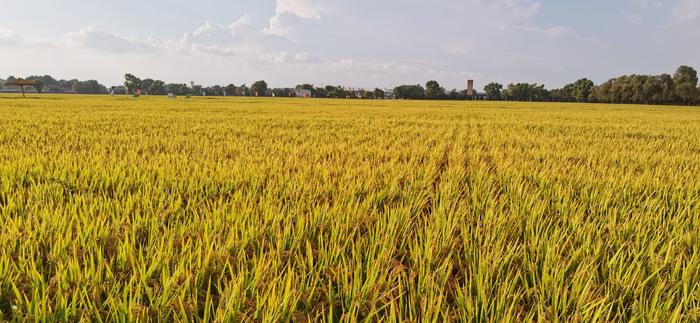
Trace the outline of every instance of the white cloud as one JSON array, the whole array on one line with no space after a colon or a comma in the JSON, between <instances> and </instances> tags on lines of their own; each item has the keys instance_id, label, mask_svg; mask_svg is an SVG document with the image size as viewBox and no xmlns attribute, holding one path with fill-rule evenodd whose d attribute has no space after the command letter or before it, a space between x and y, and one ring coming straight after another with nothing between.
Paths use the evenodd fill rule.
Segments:
<instances>
[{"instance_id":1,"label":"white cloud","mask_svg":"<svg viewBox=\"0 0 700 323\"><path fill-rule=\"evenodd\" d=\"M208 20L201 26L192 32L192 36L196 37L200 37L211 36L214 34L224 31L229 32L232 36L236 36L238 32L250 27L252 25L250 15L243 15L233 22L227 26L215 23Z\"/></svg>"},{"instance_id":2,"label":"white cloud","mask_svg":"<svg viewBox=\"0 0 700 323\"><path fill-rule=\"evenodd\" d=\"M204 25L200 26L191 34L196 37L206 36L210 36L211 34L225 29L225 27L221 25L213 23L212 22L207 20Z\"/></svg>"},{"instance_id":3,"label":"white cloud","mask_svg":"<svg viewBox=\"0 0 700 323\"><path fill-rule=\"evenodd\" d=\"M288 35L291 29L290 27L285 27L282 23L281 19L281 15L275 15L270 19L269 26L262 31L268 35L272 35L276 36L283 37Z\"/></svg>"},{"instance_id":4,"label":"white cloud","mask_svg":"<svg viewBox=\"0 0 700 323\"><path fill-rule=\"evenodd\" d=\"M252 26L251 17L248 15L244 15L239 18L235 21L230 24L228 28L232 35L236 35L239 31L243 30Z\"/></svg>"},{"instance_id":5,"label":"white cloud","mask_svg":"<svg viewBox=\"0 0 700 323\"><path fill-rule=\"evenodd\" d=\"M159 50L160 45L148 40L141 40L134 38L129 38L109 32L97 30L92 27L83 28L76 32L71 32L64 35L64 38L70 45L112 53L138 53L153 52Z\"/></svg>"},{"instance_id":6,"label":"white cloud","mask_svg":"<svg viewBox=\"0 0 700 323\"><path fill-rule=\"evenodd\" d=\"M277 0L275 12L278 15L286 13L289 13L303 19L321 19L321 15L322 11L319 5L318 1L308 0Z\"/></svg>"},{"instance_id":7,"label":"white cloud","mask_svg":"<svg viewBox=\"0 0 700 323\"><path fill-rule=\"evenodd\" d=\"M269 26L262 31L266 34L283 37L287 36L291 30L291 27L283 25L282 18L286 15L290 15L302 19L320 20L322 16L323 11L318 1L310 0L277 0L274 17L270 17Z\"/></svg>"}]
</instances>

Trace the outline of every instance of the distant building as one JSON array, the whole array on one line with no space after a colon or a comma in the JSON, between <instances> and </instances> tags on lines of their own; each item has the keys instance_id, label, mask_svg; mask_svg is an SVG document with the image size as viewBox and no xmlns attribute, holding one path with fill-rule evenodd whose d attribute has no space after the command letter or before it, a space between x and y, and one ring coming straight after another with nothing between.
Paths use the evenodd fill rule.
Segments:
<instances>
[{"instance_id":1,"label":"distant building","mask_svg":"<svg viewBox=\"0 0 700 323\"><path fill-rule=\"evenodd\" d=\"M295 92L296 97L305 98L312 98L312 92L309 90L304 89L303 89L296 90L296 94Z\"/></svg>"},{"instance_id":2,"label":"distant building","mask_svg":"<svg viewBox=\"0 0 700 323\"><path fill-rule=\"evenodd\" d=\"M384 98L386 99L390 99L392 100L396 98L394 93L393 90L394 89L385 89L384 92Z\"/></svg>"},{"instance_id":3,"label":"distant building","mask_svg":"<svg viewBox=\"0 0 700 323\"><path fill-rule=\"evenodd\" d=\"M487 94L485 93L479 93L474 87L474 80L468 80L467 83L466 96L468 100L487 100L488 98Z\"/></svg>"}]
</instances>

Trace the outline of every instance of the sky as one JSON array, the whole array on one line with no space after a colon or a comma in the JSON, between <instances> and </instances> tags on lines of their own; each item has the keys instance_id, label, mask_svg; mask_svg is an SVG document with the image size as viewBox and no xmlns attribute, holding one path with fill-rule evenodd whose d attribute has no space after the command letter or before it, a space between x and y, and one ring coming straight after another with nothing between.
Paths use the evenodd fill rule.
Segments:
<instances>
[{"instance_id":1,"label":"sky","mask_svg":"<svg viewBox=\"0 0 700 323\"><path fill-rule=\"evenodd\" d=\"M121 84L125 73L177 83L193 82L204 85L248 84L263 79L272 87L292 87L301 83L371 88L390 88L402 84L423 84L435 79L448 89L464 89L468 79L474 79L479 89L489 82L538 82L554 89L584 76L598 83L623 74L672 74L679 65L700 66L700 0L314 0L122 0L117 2L98 0L46 0L22 1L0 0L0 77L50 74L57 78L95 79L108 86Z\"/></svg>"}]
</instances>

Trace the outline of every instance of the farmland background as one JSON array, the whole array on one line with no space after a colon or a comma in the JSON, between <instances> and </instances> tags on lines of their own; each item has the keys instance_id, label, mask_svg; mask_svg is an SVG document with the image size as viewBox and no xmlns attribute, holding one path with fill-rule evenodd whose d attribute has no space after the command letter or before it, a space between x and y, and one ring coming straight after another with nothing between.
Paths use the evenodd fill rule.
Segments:
<instances>
[{"instance_id":1,"label":"farmland background","mask_svg":"<svg viewBox=\"0 0 700 323\"><path fill-rule=\"evenodd\" d=\"M44 96L24 100L0 95L0 313L5 320L219 320L301 321L310 320L418 320L515 321L532 320L625 321L699 321L700 317L700 109L687 107L533 103L266 99L180 99L91 96Z\"/></svg>"}]
</instances>

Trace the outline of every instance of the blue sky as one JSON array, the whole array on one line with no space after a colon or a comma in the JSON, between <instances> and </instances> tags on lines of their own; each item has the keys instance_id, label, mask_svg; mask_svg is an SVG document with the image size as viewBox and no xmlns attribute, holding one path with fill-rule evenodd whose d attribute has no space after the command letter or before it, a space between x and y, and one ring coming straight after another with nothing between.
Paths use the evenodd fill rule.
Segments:
<instances>
[{"instance_id":1,"label":"blue sky","mask_svg":"<svg viewBox=\"0 0 700 323\"><path fill-rule=\"evenodd\" d=\"M29 2L0 0L0 77L11 75L50 74L59 78L96 79L108 85L120 84L125 72L172 82L194 82L205 85L233 83L237 85L263 79L273 86L291 86L306 82L319 85L334 84L369 88L422 83L433 78L448 88L464 88L467 79L475 79L479 87L490 81L506 83L523 81L544 83L549 87L557 87L581 77L591 78L597 83L618 75L632 73L656 74L673 72L677 66L684 64L700 68L700 0L431 0L290 0L118 1L37 0Z\"/></svg>"}]
</instances>

